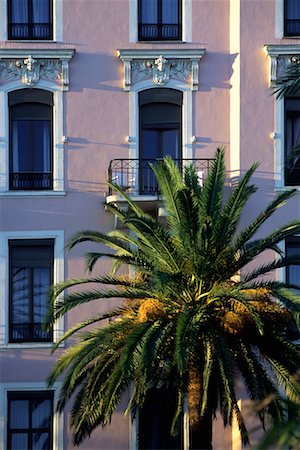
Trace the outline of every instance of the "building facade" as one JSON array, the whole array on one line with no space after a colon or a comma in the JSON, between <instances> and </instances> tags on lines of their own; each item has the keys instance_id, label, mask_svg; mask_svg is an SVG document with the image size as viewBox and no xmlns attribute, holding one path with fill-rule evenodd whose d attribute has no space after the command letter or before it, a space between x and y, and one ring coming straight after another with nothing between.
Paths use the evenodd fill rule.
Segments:
<instances>
[{"instance_id":1,"label":"building facade","mask_svg":"<svg viewBox=\"0 0 300 450\"><path fill-rule=\"evenodd\" d=\"M258 160L261 164L254 178L259 190L247 207L243 220L244 225L262 210L276 192L300 186L300 164L289 153L300 137L300 98L295 97L276 100L270 89L288 64L298 64L300 60L300 4L295 0L0 0L0 365L0 448L69 450L73 447L66 414L59 416L54 407L60 385L49 391L46 380L57 354L51 355L51 347L68 328L99 310L99 305L82 308L55 324L52 332L45 332L41 325L47 310L47 292L50 285L66 278L80 277L84 272L84 245L65 255L64 246L73 233L85 229L100 229L105 233L119 225L105 209L105 203L121 201L116 192L108 189L107 180L115 182L146 209L160 212L155 181L147 164L169 154L181 164L189 159L195 162L200 180L204 179L217 146L225 146L228 178L236 178ZM83 449L138 449L138 423L125 416L121 407L114 415L110 425L97 431L82 445ZM217 420L214 426L214 448L222 450L242 449L236 428L225 431ZM273 228L300 215L300 198L297 194L268 227ZM288 253L300 251L300 240L282 242L282 248ZM288 274L281 272L273 275L297 280L297 271L291 269ZM100 273L109 270L104 260L97 268ZM250 407L241 392L242 409Z\"/></svg>"}]
</instances>

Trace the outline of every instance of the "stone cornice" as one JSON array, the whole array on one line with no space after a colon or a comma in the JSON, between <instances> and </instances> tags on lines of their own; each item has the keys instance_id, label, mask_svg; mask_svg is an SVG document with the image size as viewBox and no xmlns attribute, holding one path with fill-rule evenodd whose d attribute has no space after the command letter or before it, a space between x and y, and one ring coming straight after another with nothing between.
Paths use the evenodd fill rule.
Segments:
<instances>
[{"instance_id":1,"label":"stone cornice","mask_svg":"<svg viewBox=\"0 0 300 450\"><path fill-rule=\"evenodd\" d=\"M170 79L175 79L190 85L191 90L197 90L199 82L199 62L203 57L206 49L184 49L164 49L159 48L155 49L123 49L118 50L118 55L124 64L124 90L129 91L135 83L146 80L152 80L153 83L160 86L166 85Z\"/></svg>"},{"instance_id":2,"label":"stone cornice","mask_svg":"<svg viewBox=\"0 0 300 450\"><path fill-rule=\"evenodd\" d=\"M60 49L54 48L50 49L10 48L0 48L0 77L6 82L15 80L19 80L26 86L31 87L37 85L41 79L51 81L60 86L62 90L68 90L69 86L69 63L75 53L75 49Z\"/></svg>"},{"instance_id":3,"label":"stone cornice","mask_svg":"<svg viewBox=\"0 0 300 450\"><path fill-rule=\"evenodd\" d=\"M286 68L291 64L299 64L300 60L300 44L285 44L283 45L265 45L264 48L265 53L270 57L270 65L269 86L274 87Z\"/></svg>"}]
</instances>

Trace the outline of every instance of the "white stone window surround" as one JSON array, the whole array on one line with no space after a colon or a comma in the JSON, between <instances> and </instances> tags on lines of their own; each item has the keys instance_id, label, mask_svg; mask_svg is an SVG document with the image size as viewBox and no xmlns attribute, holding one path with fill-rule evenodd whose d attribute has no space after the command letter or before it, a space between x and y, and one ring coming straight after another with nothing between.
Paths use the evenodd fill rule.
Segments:
<instances>
[{"instance_id":1,"label":"white stone window surround","mask_svg":"<svg viewBox=\"0 0 300 450\"><path fill-rule=\"evenodd\" d=\"M156 45L158 43L167 42L165 43L171 42L175 43L182 42L192 42L192 0L182 0L182 41L155 41ZM129 42L135 43L136 42L140 42L144 44L151 44L155 42L153 41L138 41L138 0L129 0Z\"/></svg>"},{"instance_id":2,"label":"white stone window surround","mask_svg":"<svg viewBox=\"0 0 300 450\"><path fill-rule=\"evenodd\" d=\"M53 450L63 450L63 435L64 419L63 414L59 414L56 410L54 405L57 403L59 391L62 383L55 383L52 389L49 389L44 382L10 382L6 383L0 383L0 449L7 449L7 428L8 406L7 395L9 392L20 391L26 391L30 392L39 391L54 391L54 400L53 423Z\"/></svg>"},{"instance_id":3,"label":"white stone window surround","mask_svg":"<svg viewBox=\"0 0 300 450\"><path fill-rule=\"evenodd\" d=\"M9 42L19 42L17 43L27 42L32 44L34 42L41 42L45 43L50 42L63 42L63 0L53 0L53 40L49 41L45 40L40 41L38 40L19 40L15 41L10 39ZM8 9L8 0L1 0L0 3L0 41L8 41L8 19L7 15Z\"/></svg>"},{"instance_id":4,"label":"white stone window surround","mask_svg":"<svg viewBox=\"0 0 300 450\"><path fill-rule=\"evenodd\" d=\"M284 98L278 99L274 96L275 107L274 111L275 121L274 130L270 130L271 135L273 136L274 142L275 157L274 160L275 186L275 190L278 191L292 189L297 189L300 193L300 181L298 186L286 186L284 178L285 144L285 117ZM291 57L300 58L300 45L290 44L284 45L267 45L264 47L265 53L270 57L269 86L273 89L276 85L276 80L287 63L288 64Z\"/></svg>"},{"instance_id":5,"label":"white stone window surround","mask_svg":"<svg viewBox=\"0 0 300 450\"><path fill-rule=\"evenodd\" d=\"M150 50L118 50L119 57L124 62L124 78L123 83L125 91L129 91L129 159L139 159L139 92L148 89L172 88L183 92L182 112L182 159L193 159L193 139L192 116L192 105L193 91L197 90L199 82L198 75L198 66L200 61L205 53L205 49L192 49L168 50L164 49ZM153 73L155 62L162 57L168 62L174 61L175 69L170 68L166 79L159 85L159 80L153 81ZM153 62L153 67L147 67L148 61ZM145 197L149 201L151 196ZM138 179L138 172L135 177ZM140 73L139 68L143 68Z\"/></svg>"},{"instance_id":6,"label":"white stone window surround","mask_svg":"<svg viewBox=\"0 0 300 450\"><path fill-rule=\"evenodd\" d=\"M0 310L0 350L13 349L42 348L52 348L52 342L30 343L9 343L9 260L9 240L23 239L54 239L54 256L53 283L55 284L64 280L64 230L51 230L49 231L42 230L38 231L6 231L0 232L0 297L1 301ZM64 334L64 319L60 318L55 323L53 329L53 341L55 342Z\"/></svg>"},{"instance_id":7,"label":"white stone window surround","mask_svg":"<svg viewBox=\"0 0 300 450\"><path fill-rule=\"evenodd\" d=\"M0 85L0 192L0 196L11 196L15 197L26 196L43 196L64 195L64 129L63 92L69 89L69 63L74 53L73 49L38 50L36 49L0 49L0 78L4 79L4 83ZM25 87L30 87L52 91L54 103L53 110L53 190L45 191L9 191L9 126L8 93L15 90L27 88ZM19 62L23 63L30 54L37 63L37 79L30 84L30 79L25 78L36 72L26 70L26 68L16 69L15 64ZM43 73L39 65L40 60L49 64L49 69ZM11 71L9 64L12 64L13 68Z\"/></svg>"}]
</instances>

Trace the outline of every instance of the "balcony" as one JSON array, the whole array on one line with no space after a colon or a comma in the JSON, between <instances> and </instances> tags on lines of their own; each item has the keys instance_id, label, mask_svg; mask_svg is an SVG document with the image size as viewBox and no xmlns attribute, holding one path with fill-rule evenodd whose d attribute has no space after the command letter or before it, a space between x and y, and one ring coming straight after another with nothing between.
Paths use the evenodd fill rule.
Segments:
<instances>
[{"instance_id":1,"label":"balcony","mask_svg":"<svg viewBox=\"0 0 300 450\"><path fill-rule=\"evenodd\" d=\"M286 37L291 36L291 37L296 36L300 36L300 19L285 19L285 29L284 34Z\"/></svg>"},{"instance_id":2,"label":"balcony","mask_svg":"<svg viewBox=\"0 0 300 450\"><path fill-rule=\"evenodd\" d=\"M38 323L19 323L17 324L10 324L10 342L48 342L52 341L52 332L44 330L42 324Z\"/></svg>"},{"instance_id":3,"label":"balcony","mask_svg":"<svg viewBox=\"0 0 300 450\"><path fill-rule=\"evenodd\" d=\"M134 200L142 204L141 206L148 210L156 207L160 198L160 194L155 176L149 164L150 163L154 165L162 159L115 159L110 162L108 172L108 178L109 182L116 184L120 189ZM214 159L179 159L174 162L181 168L192 163L195 165L200 184L202 184ZM111 186L105 203L116 203L120 204L125 202L124 198Z\"/></svg>"},{"instance_id":4,"label":"balcony","mask_svg":"<svg viewBox=\"0 0 300 450\"><path fill-rule=\"evenodd\" d=\"M46 23L9 23L9 39L18 40L52 40L52 24L48 22Z\"/></svg>"},{"instance_id":5,"label":"balcony","mask_svg":"<svg viewBox=\"0 0 300 450\"><path fill-rule=\"evenodd\" d=\"M139 40L144 41L151 40L149 41L162 40L181 40L181 24L178 23L174 24L149 24L139 23Z\"/></svg>"},{"instance_id":6,"label":"balcony","mask_svg":"<svg viewBox=\"0 0 300 450\"><path fill-rule=\"evenodd\" d=\"M53 176L51 172L10 172L10 190L51 190L53 187Z\"/></svg>"}]
</instances>

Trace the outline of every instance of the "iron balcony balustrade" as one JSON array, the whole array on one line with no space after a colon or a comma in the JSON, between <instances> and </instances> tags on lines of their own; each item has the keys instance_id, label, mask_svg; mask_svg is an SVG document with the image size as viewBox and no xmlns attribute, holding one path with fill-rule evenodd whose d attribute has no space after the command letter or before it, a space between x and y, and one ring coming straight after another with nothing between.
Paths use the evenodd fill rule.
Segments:
<instances>
[{"instance_id":1,"label":"iron balcony balustrade","mask_svg":"<svg viewBox=\"0 0 300 450\"><path fill-rule=\"evenodd\" d=\"M151 24L139 23L139 33L138 31L140 41L145 41L149 40L152 41L159 40L157 41L164 40L181 40L182 33L181 28L181 24L178 23L174 24Z\"/></svg>"},{"instance_id":2,"label":"iron balcony balustrade","mask_svg":"<svg viewBox=\"0 0 300 450\"><path fill-rule=\"evenodd\" d=\"M300 19L285 19L285 28L284 35L287 36L300 36Z\"/></svg>"},{"instance_id":3,"label":"iron balcony balustrade","mask_svg":"<svg viewBox=\"0 0 300 450\"><path fill-rule=\"evenodd\" d=\"M48 331L44 330L41 323L20 323L16 324L12 323L10 325L10 334L9 338L10 342L51 342L53 338L52 337L52 331Z\"/></svg>"},{"instance_id":4,"label":"iron balcony balustrade","mask_svg":"<svg viewBox=\"0 0 300 450\"><path fill-rule=\"evenodd\" d=\"M10 190L53 190L53 177L52 172L10 172Z\"/></svg>"},{"instance_id":5,"label":"iron balcony balustrade","mask_svg":"<svg viewBox=\"0 0 300 450\"><path fill-rule=\"evenodd\" d=\"M145 196L156 196L160 194L155 176L149 163L155 165L158 161L162 161L162 159L115 159L110 162L108 172L108 178L109 182L116 184L121 190L127 194ZM192 163L194 164L197 172L200 184L202 184L206 177L213 160L214 159L176 159L175 162L180 168ZM117 194L117 192L113 187L109 187L109 196Z\"/></svg>"},{"instance_id":6,"label":"iron balcony balustrade","mask_svg":"<svg viewBox=\"0 0 300 450\"><path fill-rule=\"evenodd\" d=\"M26 39L27 40L52 40L52 25L51 21L46 23L9 23L9 39L22 40Z\"/></svg>"}]
</instances>

